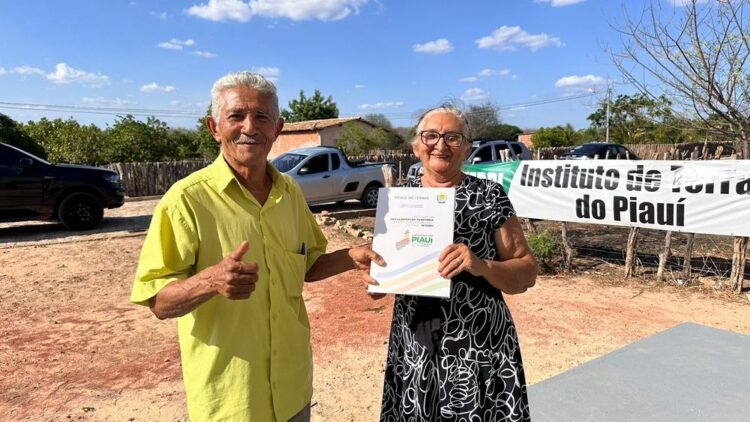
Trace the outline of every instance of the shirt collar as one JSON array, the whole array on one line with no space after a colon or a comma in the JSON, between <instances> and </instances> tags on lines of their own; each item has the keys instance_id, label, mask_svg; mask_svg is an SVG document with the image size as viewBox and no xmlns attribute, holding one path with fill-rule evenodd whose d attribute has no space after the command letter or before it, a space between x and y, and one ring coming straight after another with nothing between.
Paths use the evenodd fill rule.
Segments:
<instances>
[{"instance_id":1,"label":"shirt collar","mask_svg":"<svg viewBox=\"0 0 750 422\"><path fill-rule=\"evenodd\" d=\"M233 171L229 165L226 162L222 154L220 153L216 160L210 165L216 189L223 193L233 182L240 186ZM266 171L271 176L273 187L281 191L285 191L287 186L287 182L281 174L268 160L266 163Z\"/></svg>"}]
</instances>

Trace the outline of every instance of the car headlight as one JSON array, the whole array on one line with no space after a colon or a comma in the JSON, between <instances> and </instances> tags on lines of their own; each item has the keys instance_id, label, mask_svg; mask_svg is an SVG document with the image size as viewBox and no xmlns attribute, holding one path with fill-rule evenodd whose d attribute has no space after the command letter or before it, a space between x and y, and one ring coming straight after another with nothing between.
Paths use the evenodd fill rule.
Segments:
<instances>
[{"instance_id":1,"label":"car headlight","mask_svg":"<svg viewBox=\"0 0 750 422\"><path fill-rule=\"evenodd\" d=\"M121 180L119 174L115 173L108 173L104 175L104 179L109 182L115 184L119 184Z\"/></svg>"}]
</instances>

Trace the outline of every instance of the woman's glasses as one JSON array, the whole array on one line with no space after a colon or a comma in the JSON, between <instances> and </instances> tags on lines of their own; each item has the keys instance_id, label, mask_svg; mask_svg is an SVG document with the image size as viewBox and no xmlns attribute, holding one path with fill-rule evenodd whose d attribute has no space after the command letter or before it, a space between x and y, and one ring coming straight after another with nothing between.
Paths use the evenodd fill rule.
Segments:
<instances>
[{"instance_id":1,"label":"woman's glasses","mask_svg":"<svg viewBox=\"0 0 750 422\"><path fill-rule=\"evenodd\" d=\"M464 141L465 137L462 133L458 132L452 132L440 133L436 131L432 130L427 130L421 131L418 134L422 143L429 146L433 146L437 144L442 137L445 143L449 146L453 147L458 146Z\"/></svg>"}]
</instances>

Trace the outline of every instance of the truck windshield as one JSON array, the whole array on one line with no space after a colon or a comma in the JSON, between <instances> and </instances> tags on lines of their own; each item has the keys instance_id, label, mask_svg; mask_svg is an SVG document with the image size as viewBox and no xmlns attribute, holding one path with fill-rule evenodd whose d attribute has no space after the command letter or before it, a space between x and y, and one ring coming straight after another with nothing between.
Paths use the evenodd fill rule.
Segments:
<instances>
[{"instance_id":1,"label":"truck windshield","mask_svg":"<svg viewBox=\"0 0 750 422\"><path fill-rule=\"evenodd\" d=\"M272 163L280 172L285 173L289 171L298 165L301 161L307 157L306 155L289 153L281 155L273 160L272 159Z\"/></svg>"}]
</instances>

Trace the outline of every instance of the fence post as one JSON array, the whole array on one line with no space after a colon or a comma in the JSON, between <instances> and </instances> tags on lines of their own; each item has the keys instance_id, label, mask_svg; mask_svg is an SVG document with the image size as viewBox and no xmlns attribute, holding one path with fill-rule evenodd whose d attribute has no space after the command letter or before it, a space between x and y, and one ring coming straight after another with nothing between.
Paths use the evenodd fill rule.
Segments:
<instances>
[{"instance_id":1,"label":"fence post","mask_svg":"<svg viewBox=\"0 0 750 422\"><path fill-rule=\"evenodd\" d=\"M665 238L665 243L663 252L659 256L659 260L657 274L656 276L657 282L661 283L664 278L664 272L666 264L669 259L671 255L671 240L672 232L667 230Z\"/></svg>"},{"instance_id":2,"label":"fence post","mask_svg":"<svg viewBox=\"0 0 750 422\"><path fill-rule=\"evenodd\" d=\"M564 251L564 255L563 268L566 270L570 270L572 267L572 260L575 252L568 242L567 233L567 222L562 221L561 224L561 234L562 244Z\"/></svg>"},{"instance_id":3,"label":"fence post","mask_svg":"<svg viewBox=\"0 0 750 422\"><path fill-rule=\"evenodd\" d=\"M735 237L734 242L732 264L732 269L730 277L730 281L733 291L740 293L742 292L744 279L744 271L746 260L746 252L748 241L748 237Z\"/></svg>"},{"instance_id":4,"label":"fence post","mask_svg":"<svg viewBox=\"0 0 750 422\"><path fill-rule=\"evenodd\" d=\"M637 247L640 229L641 228L635 227L631 227L628 239L627 247L626 251L625 268L625 273L624 278L626 279L634 275L635 275L635 271L637 254Z\"/></svg>"}]
</instances>

